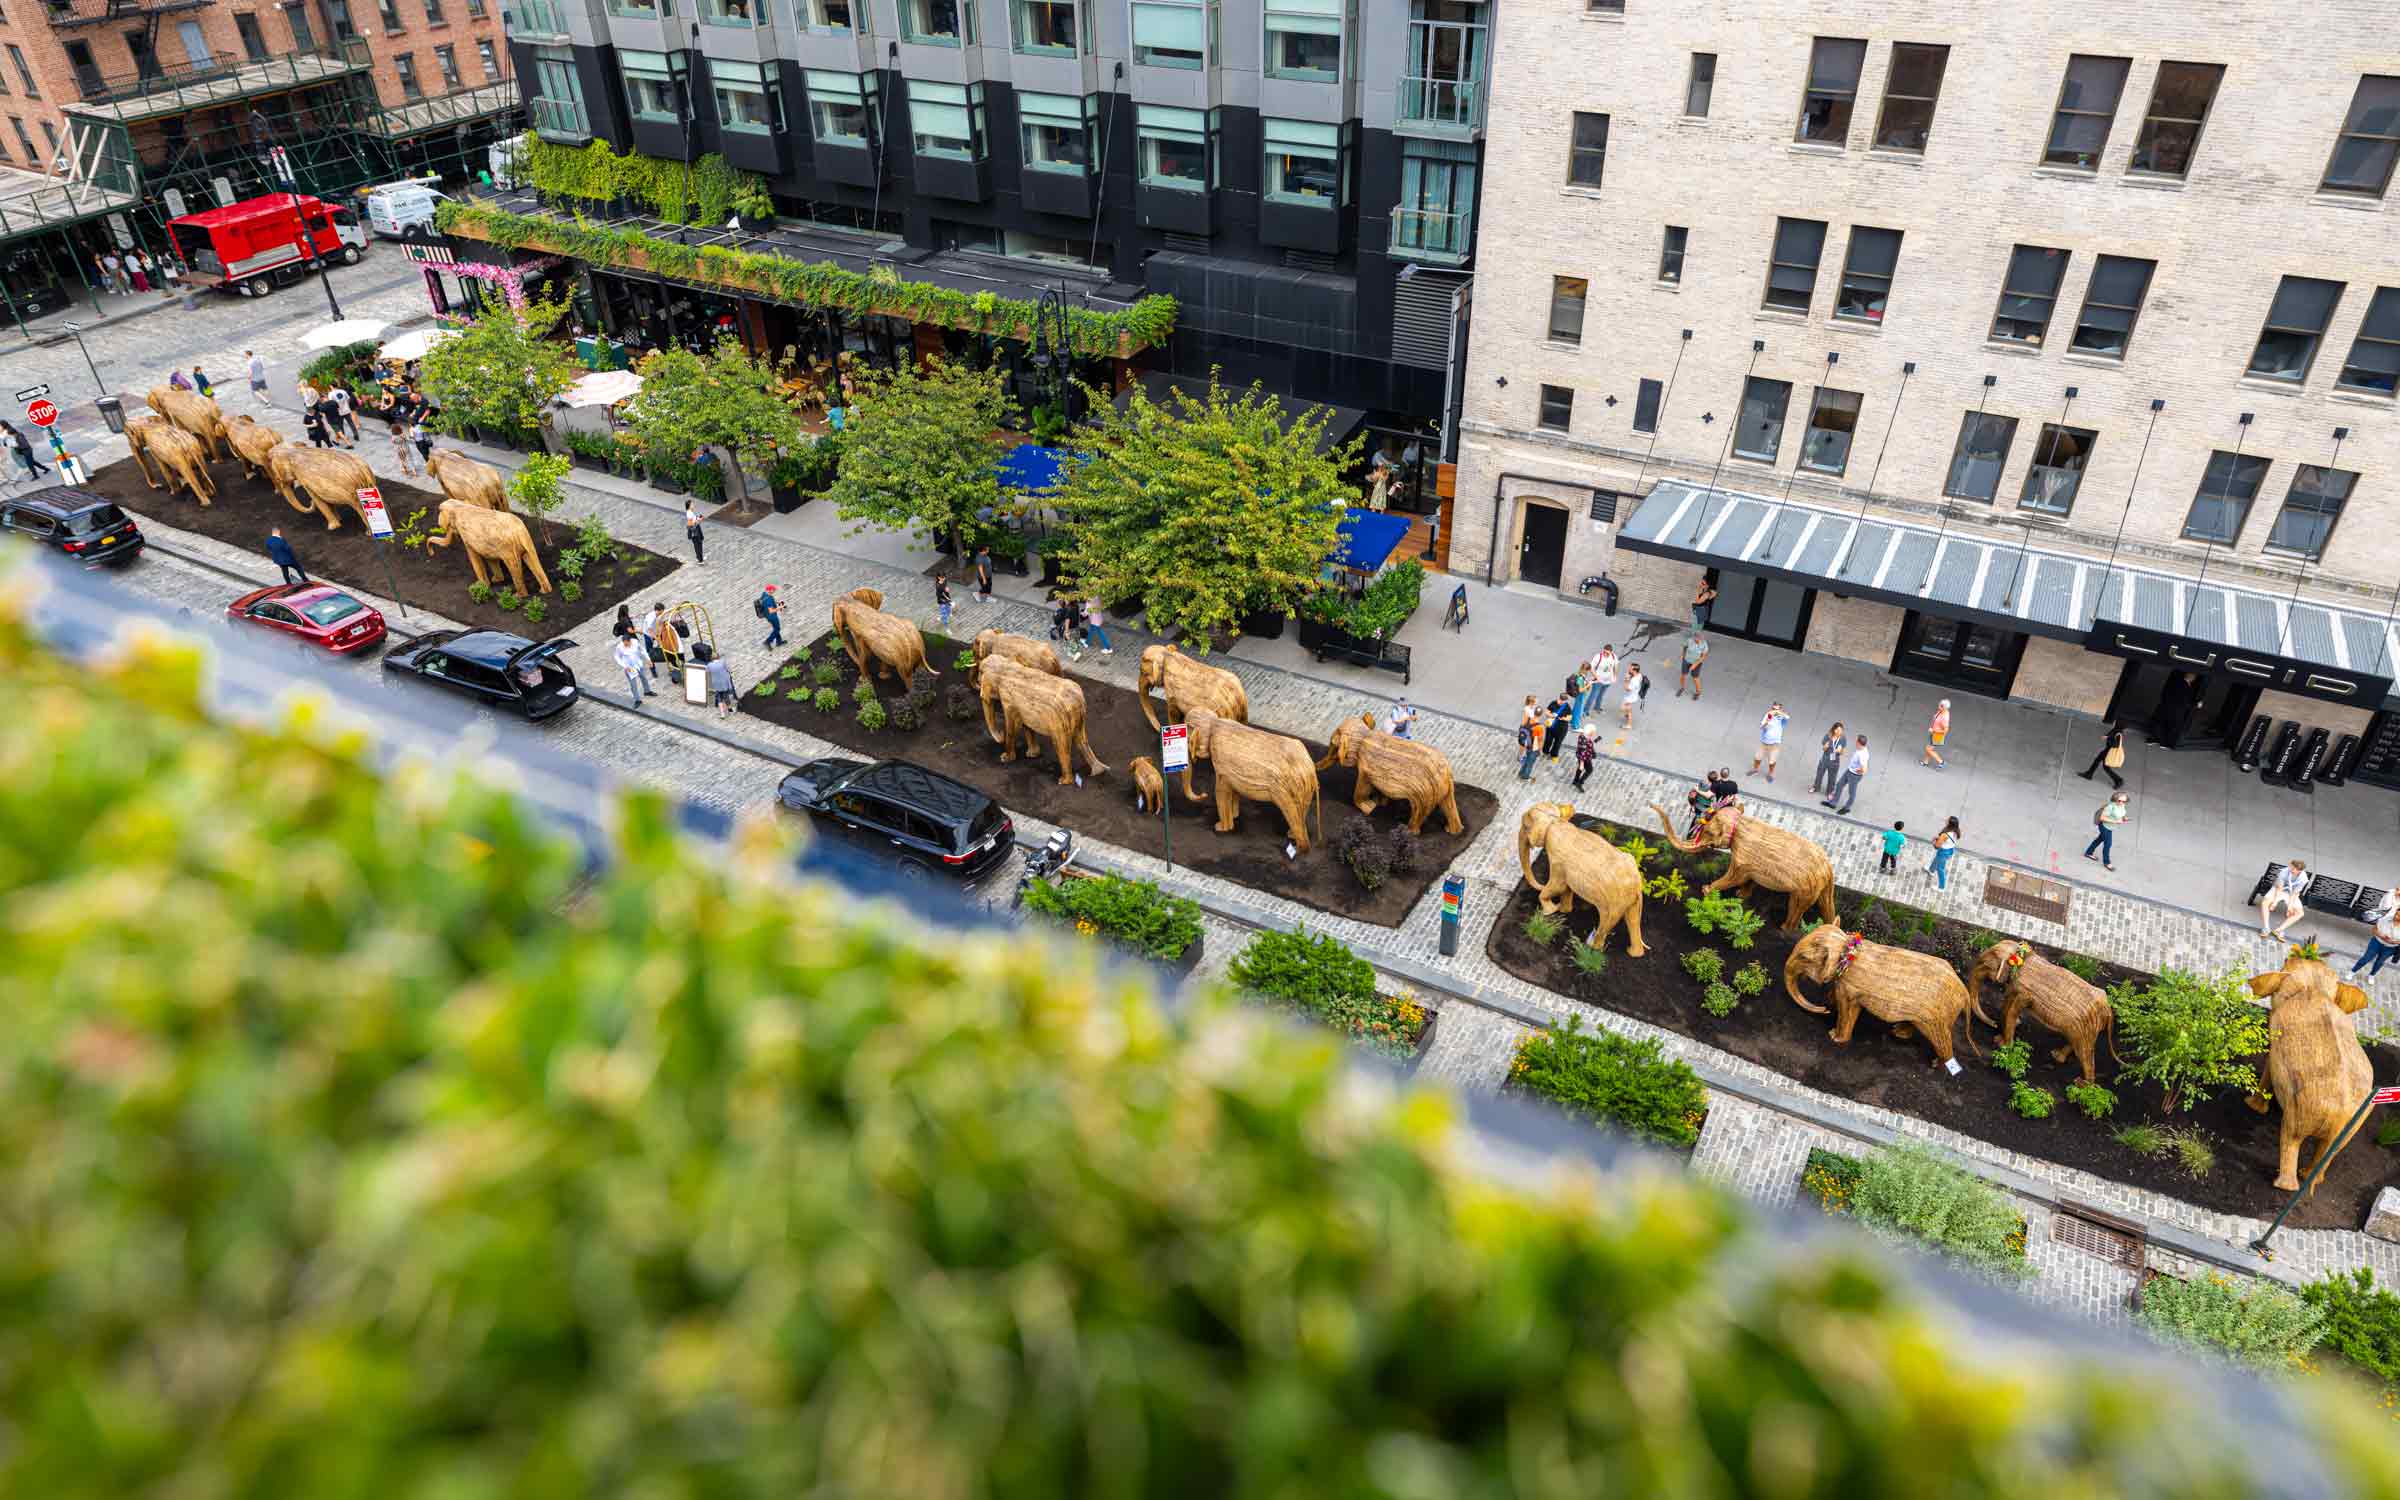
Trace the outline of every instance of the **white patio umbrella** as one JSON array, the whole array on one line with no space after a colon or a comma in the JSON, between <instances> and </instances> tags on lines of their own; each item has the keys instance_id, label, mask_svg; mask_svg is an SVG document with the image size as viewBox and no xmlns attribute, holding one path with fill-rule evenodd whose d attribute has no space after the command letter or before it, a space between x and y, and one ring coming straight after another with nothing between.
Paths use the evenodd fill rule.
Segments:
<instances>
[{"instance_id":1,"label":"white patio umbrella","mask_svg":"<svg viewBox=\"0 0 2400 1500\"><path fill-rule=\"evenodd\" d=\"M379 337L388 324L382 320L360 319L347 319L318 326L304 335L302 341L306 348L321 349L372 341Z\"/></svg>"},{"instance_id":2,"label":"white patio umbrella","mask_svg":"<svg viewBox=\"0 0 2400 1500\"><path fill-rule=\"evenodd\" d=\"M385 342L380 349L381 356L388 360L403 362L420 359L436 344L456 336L456 330L445 328L428 328L403 334Z\"/></svg>"},{"instance_id":3,"label":"white patio umbrella","mask_svg":"<svg viewBox=\"0 0 2400 1500\"><path fill-rule=\"evenodd\" d=\"M642 385L642 377L632 371L610 370L589 374L581 378L561 396L561 403L569 407L610 406L638 392Z\"/></svg>"}]
</instances>

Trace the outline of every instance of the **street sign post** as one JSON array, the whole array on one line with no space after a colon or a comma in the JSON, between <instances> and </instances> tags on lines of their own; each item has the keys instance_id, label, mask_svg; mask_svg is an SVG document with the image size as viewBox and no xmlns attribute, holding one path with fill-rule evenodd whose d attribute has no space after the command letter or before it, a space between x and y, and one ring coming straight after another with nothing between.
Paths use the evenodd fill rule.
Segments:
<instances>
[{"instance_id":1,"label":"street sign post","mask_svg":"<svg viewBox=\"0 0 2400 1500\"><path fill-rule=\"evenodd\" d=\"M399 593L388 549L394 530L378 486L366 486L356 492L361 513L364 518L387 577L391 597L398 606L404 619L408 617L407 606Z\"/></svg>"},{"instance_id":2,"label":"street sign post","mask_svg":"<svg viewBox=\"0 0 2400 1500\"><path fill-rule=\"evenodd\" d=\"M59 413L55 404L44 398L37 397L26 404L26 414L29 421L37 427L48 428L56 423Z\"/></svg>"},{"instance_id":3,"label":"street sign post","mask_svg":"<svg viewBox=\"0 0 2400 1500\"><path fill-rule=\"evenodd\" d=\"M1460 876L1445 876L1441 891L1440 936L1440 953L1444 956L1455 956L1462 916L1462 905L1466 879Z\"/></svg>"},{"instance_id":4,"label":"street sign post","mask_svg":"<svg viewBox=\"0 0 2400 1500\"><path fill-rule=\"evenodd\" d=\"M2313 1191L2328 1165L2335 1146L2349 1141L2359 1128L2369 1110L2379 1104L2400 1103L2400 1086L2373 1088L2362 1101L2343 1130L2322 1147L2307 1177L2266 1229L2249 1247L2264 1259L2273 1259L2268 1243L2295 1206Z\"/></svg>"},{"instance_id":5,"label":"street sign post","mask_svg":"<svg viewBox=\"0 0 2400 1500\"><path fill-rule=\"evenodd\" d=\"M1162 787L1159 799L1162 824L1162 849L1167 867L1172 868L1171 844L1170 799L1164 788L1165 779L1189 768L1188 726L1184 724L1162 725L1160 733L1162 777Z\"/></svg>"},{"instance_id":6,"label":"street sign post","mask_svg":"<svg viewBox=\"0 0 2400 1500\"><path fill-rule=\"evenodd\" d=\"M14 398L19 404L28 404L49 394L52 387L47 383L41 383L16 391Z\"/></svg>"}]
</instances>

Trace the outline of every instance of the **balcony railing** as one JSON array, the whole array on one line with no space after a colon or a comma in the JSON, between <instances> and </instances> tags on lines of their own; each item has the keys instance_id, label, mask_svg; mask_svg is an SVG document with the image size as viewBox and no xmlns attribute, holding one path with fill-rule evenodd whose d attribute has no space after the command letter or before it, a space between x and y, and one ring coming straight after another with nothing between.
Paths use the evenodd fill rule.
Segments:
<instances>
[{"instance_id":1,"label":"balcony railing","mask_svg":"<svg viewBox=\"0 0 2400 1500\"><path fill-rule=\"evenodd\" d=\"M95 70L77 70L83 101L68 106L69 110L130 121L185 112L255 94L338 78L371 67L373 57L365 40L354 36L310 50L294 51L258 61L228 57L201 63L158 64L128 73L102 74Z\"/></svg>"},{"instance_id":2,"label":"balcony railing","mask_svg":"<svg viewBox=\"0 0 2400 1500\"><path fill-rule=\"evenodd\" d=\"M1466 260L1471 247L1472 233L1471 214L1396 206L1392 213L1389 254L1419 260L1455 263Z\"/></svg>"},{"instance_id":3,"label":"balcony railing","mask_svg":"<svg viewBox=\"0 0 2400 1500\"><path fill-rule=\"evenodd\" d=\"M54 29L69 30L115 21L139 20L147 16L162 15L201 8L213 4L216 0L97 0L84 0L80 8L75 0L47 0L44 15Z\"/></svg>"},{"instance_id":4,"label":"balcony railing","mask_svg":"<svg viewBox=\"0 0 2400 1500\"><path fill-rule=\"evenodd\" d=\"M518 105L518 88L515 79L503 79L488 84L456 87L442 94L418 99L378 111L372 128L384 137L396 139L414 135L432 128L462 124L511 111Z\"/></svg>"},{"instance_id":5,"label":"balcony railing","mask_svg":"<svg viewBox=\"0 0 2400 1500\"><path fill-rule=\"evenodd\" d=\"M1481 124L1482 87L1473 80L1404 76L1399 87L1398 115L1400 123L1447 131L1469 131Z\"/></svg>"},{"instance_id":6,"label":"balcony railing","mask_svg":"<svg viewBox=\"0 0 2400 1500\"><path fill-rule=\"evenodd\" d=\"M580 101L537 97L526 101L529 122L539 134L555 139L574 141L589 140L591 131L584 107Z\"/></svg>"}]
</instances>

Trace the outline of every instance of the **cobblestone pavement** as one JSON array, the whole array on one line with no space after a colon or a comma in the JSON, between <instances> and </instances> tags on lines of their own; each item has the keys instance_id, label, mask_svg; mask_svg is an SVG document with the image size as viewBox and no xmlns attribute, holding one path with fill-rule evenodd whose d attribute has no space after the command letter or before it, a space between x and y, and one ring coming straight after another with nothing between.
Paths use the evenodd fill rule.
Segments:
<instances>
[{"instance_id":1,"label":"cobblestone pavement","mask_svg":"<svg viewBox=\"0 0 2400 1500\"><path fill-rule=\"evenodd\" d=\"M1606 760L1580 796L1547 764L1529 784L1516 780L1513 736L1429 709L1420 717L1418 738L1447 752L1461 778L1499 793L1502 808L1459 860L1470 884L1459 954L1438 955L1438 885L1396 929L1331 917L1223 880L1178 869L1171 878L1210 907L1264 912L1267 921L1329 933L1380 965L1409 964L1442 973L1458 992L1495 997L1532 1016L1582 1015L1588 1023L1658 1038L1664 1048L1817 1116L1858 1120L1940 1145L1965 1161L2023 1175L2070 1199L2239 1247L2264 1226L2007 1152L1926 1122L1815 1093L1751 1062L1521 982L1483 957L1484 938L1516 882L1512 834L1521 809L1538 796L1631 823L1655 821L1646 804L1680 802L1681 782L1623 761ZM2000 924L1979 899L1983 868L1971 853L1957 858L1949 892L1938 893L1917 869L1887 879L1874 875L1874 830L1793 807L1765 806L1753 814L1806 833L1826 847L1844 883L2140 967L2253 968L2276 961L2268 945L2244 942L2226 923L2093 890L2079 891L2065 926L2012 917ZM890 607L933 624L929 584L913 574L726 525L709 529L707 565L686 562L656 586L657 597L701 601L718 621L720 641L744 689L781 659L760 649L748 601L769 581L787 598L786 639L796 644L817 634L834 598L863 583L885 589ZM686 736L628 731L629 718L614 708L565 715L554 732L560 749L733 811L764 805L782 768L777 762ZM1789 1202L1810 1145L1858 1146L1855 1140L1794 1114L1718 1096L1694 1164L1766 1202ZM1430 995L1443 1013L1423 1074L1472 1091L1496 1091L1522 1024L1496 1009ZM2120 1317L2132 1274L2050 1239L2046 1207L2027 1203L2036 1294L2108 1318ZM1362 691L1262 665L1229 661L1244 679L1257 722L1314 733L1376 701ZM2400 1248L2351 1231L2284 1232L2274 1273L2305 1278L2331 1268L2369 1265L2388 1283L2400 1283ZM578 481L566 514L597 513L619 537L686 559L678 510ZM989 625L1040 635L1047 615L1030 602L978 604L962 589L951 633L963 637ZM739 715L727 727L779 754L801 759L835 747L794 731ZM1077 670L1131 688L1145 634L1118 630L1114 656L1088 655ZM263 561L206 539L162 528L163 538L261 577ZM615 674L600 645L584 644L568 656L579 677L605 694ZM126 574L132 587L207 591L155 559ZM1217 973L1243 939L1238 925L1213 916L1205 974ZM1155 860L1088 843L1094 856L1131 869L1157 868ZM698 721L706 712L662 697L656 718ZM2377 995L2376 1016L2391 1020L2396 989L2388 981ZM1023 838L1045 838L1047 826L1018 815ZM1094 795L1118 795L1124 788L1103 779Z\"/></svg>"}]
</instances>

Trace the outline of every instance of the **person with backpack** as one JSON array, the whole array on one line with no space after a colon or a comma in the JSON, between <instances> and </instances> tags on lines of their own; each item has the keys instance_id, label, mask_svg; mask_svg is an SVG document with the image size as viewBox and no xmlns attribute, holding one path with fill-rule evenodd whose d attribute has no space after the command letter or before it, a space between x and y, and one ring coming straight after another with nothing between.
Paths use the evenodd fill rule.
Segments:
<instances>
[{"instance_id":1,"label":"person with backpack","mask_svg":"<svg viewBox=\"0 0 2400 1500\"><path fill-rule=\"evenodd\" d=\"M1528 702L1528 717L1522 720L1517 731L1517 744L1520 751L1519 779L1526 782L1532 780L1532 768L1540 752L1539 711Z\"/></svg>"},{"instance_id":2,"label":"person with backpack","mask_svg":"<svg viewBox=\"0 0 2400 1500\"><path fill-rule=\"evenodd\" d=\"M1545 729L1542 747L1544 757L1553 764L1557 762L1562 747L1570 728L1572 695L1570 682L1569 688L1562 689L1550 702L1545 712Z\"/></svg>"},{"instance_id":3,"label":"person with backpack","mask_svg":"<svg viewBox=\"0 0 2400 1500\"><path fill-rule=\"evenodd\" d=\"M951 591L944 573L937 572L934 576L934 591L940 630L946 633L949 628L953 607Z\"/></svg>"},{"instance_id":4,"label":"person with backpack","mask_svg":"<svg viewBox=\"0 0 2400 1500\"><path fill-rule=\"evenodd\" d=\"M1634 713L1642 707L1649 689L1649 678L1637 663L1629 663L1626 668L1621 696L1621 725L1626 729L1632 729Z\"/></svg>"},{"instance_id":5,"label":"person with backpack","mask_svg":"<svg viewBox=\"0 0 2400 1500\"><path fill-rule=\"evenodd\" d=\"M769 633L761 649L772 648L783 644L781 625L781 607L776 595L776 585L768 584L754 602L754 614L768 623Z\"/></svg>"},{"instance_id":6,"label":"person with backpack","mask_svg":"<svg viewBox=\"0 0 2400 1500\"><path fill-rule=\"evenodd\" d=\"M194 388L199 395L213 399L214 395L213 383L200 366L195 364L192 369L192 377Z\"/></svg>"},{"instance_id":7,"label":"person with backpack","mask_svg":"<svg viewBox=\"0 0 2400 1500\"><path fill-rule=\"evenodd\" d=\"M1582 790L1596 763L1599 726L1595 723L1583 726L1576 732L1575 753L1577 771L1572 781L1573 788L1578 791Z\"/></svg>"}]
</instances>

